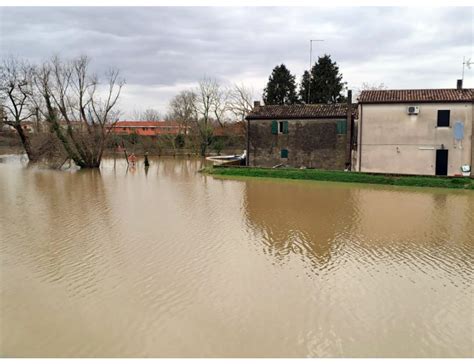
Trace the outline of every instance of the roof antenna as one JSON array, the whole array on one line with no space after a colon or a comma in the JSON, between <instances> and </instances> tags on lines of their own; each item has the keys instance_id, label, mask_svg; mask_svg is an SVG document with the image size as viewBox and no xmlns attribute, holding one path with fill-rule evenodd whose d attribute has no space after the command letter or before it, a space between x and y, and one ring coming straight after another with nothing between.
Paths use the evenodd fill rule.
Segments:
<instances>
[{"instance_id":1,"label":"roof antenna","mask_svg":"<svg viewBox=\"0 0 474 364\"><path fill-rule=\"evenodd\" d=\"M471 65L473 65L474 63L474 62L471 61L471 58L470 58L466 60L464 56L463 58L463 62L462 75L462 82L464 78L464 73L465 67L466 65L468 69L471 69Z\"/></svg>"},{"instance_id":2,"label":"roof antenna","mask_svg":"<svg viewBox=\"0 0 474 364\"><path fill-rule=\"evenodd\" d=\"M307 97L307 104L310 104L310 90L311 86L312 68L312 43L315 42L322 42L325 40L323 39L311 39L309 40L310 44L310 56L309 73L309 77Z\"/></svg>"}]
</instances>

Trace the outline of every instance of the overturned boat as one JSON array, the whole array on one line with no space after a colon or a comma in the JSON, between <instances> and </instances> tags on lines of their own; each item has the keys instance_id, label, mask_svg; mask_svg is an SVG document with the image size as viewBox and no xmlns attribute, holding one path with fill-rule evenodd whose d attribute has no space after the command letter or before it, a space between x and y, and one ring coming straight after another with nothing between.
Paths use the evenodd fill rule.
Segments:
<instances>
[{"instance_id":1,"label":"overturned boat","mask_svg":"<svg viewBox=\"0 0 474 364\"><path fill-rule=\"evenodd\" d=\"M212 161L214 165L245 165L246 159L246 151L244 151L243 154L239 155L216 156L211 156L206 158L206 160L211 161Z\"/></svg>"}]
</instances>

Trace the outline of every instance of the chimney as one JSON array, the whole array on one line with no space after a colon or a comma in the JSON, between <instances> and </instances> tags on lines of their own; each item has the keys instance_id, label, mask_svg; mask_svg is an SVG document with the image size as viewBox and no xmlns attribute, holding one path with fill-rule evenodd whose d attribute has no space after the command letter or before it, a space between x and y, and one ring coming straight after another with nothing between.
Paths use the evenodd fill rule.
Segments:
<instances>
[{"instance_id":1,"label":"chimney","mask_svg":"<svg viewBox=\"0 0 474 364\"><path fill-rule=\"evenodd\" d=\"M260 101L254 101L254 107L259 107L260 105Z\"/></svg>"},{"instance_id":2,"label":"chimney","mask_svg":"<svg viewBox=\"0 0 474 364\"><path fill-rule=\"evenodd\" d=\"M463 80L462 79L458 79L457 82L457 90L462 90L463 82Z\"/></svg>"},{"instance_id":3,"label":"chimney","mask_svg":"<svg viewBox=\"0 0 474 364\"><path fill-rule=\"evenodd\" d=\"M347 95L347 101L348 105L352 105L352 90L348 90Z\"/></svg>"}]
</instances>

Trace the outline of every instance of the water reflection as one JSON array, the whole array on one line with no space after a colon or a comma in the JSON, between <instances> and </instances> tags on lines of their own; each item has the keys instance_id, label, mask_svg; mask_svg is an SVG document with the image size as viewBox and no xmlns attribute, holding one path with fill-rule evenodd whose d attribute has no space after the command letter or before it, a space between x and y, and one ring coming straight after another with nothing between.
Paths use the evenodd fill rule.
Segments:
<instances>
[{"instance_id":1,"label":"water reflection","mask_svg":"<svg viewBox=\"0 0 474 364\"><path fill-rule=\"evenodd\" d=\"M283 262L290 253L303 255L314 263L316 268L320 269L328 263L333 255L344 254L346 249L356 249L377 250L377 254L381 255L387 251L392 254L397 250L407 253L424 255L428 252L436 257L441 249L444 255L441 264L445 264L451 254L457 254L458 258L472 254L474 230L474 202L472 193L461 191L391 189L386 187L351 187L335 184L317 184L296 182L276 183L272 181L246 181L244 198L247 224L261 233L262 250Z\"/></svg>"},{"instance_id":2,"label":"water reflection","mask_svg":"<svg viewBox=\"0 0 474 364\"><path fill-rule=\"evenodd\" d=\"M0 164L0 288L1 356L131 356L197 357L412 356L468 356L472 354L472 280L474 193L463 191L411 189L327 183L219 179L197 173L204 162L198 159L151 158L148 170L140 160L132 173L123 159L105 161L100 171L55 171L26 168L12 160Z\"/></svg>"},{"instance_id":3,"label":"water reflection","mask_svg":"<svg viewBox=\"0 0 474 364\"><path fill-rule=\"evenodd\" d=\"M257 248L274 262L287 266L298 278L300 273L294 259L303 261L305 275L313 284L307 287L306 297L310 297L312 308L307 311L304 323L298 322L304 333L300 339L310 356L365 356L365 345L370 346L372 356L399 356L454 355L462 348L473 348L467 337L472 333L472 326L462 318L472 317L472 295L474 232L474 196L471 192L457 191L413 189L335 184L250 180L245 182L245 204L246 222L250 230L255 232ZM289 296L297 293L286 285ZM450 340L456 336L456 345Z\"/></svg>"},{"instance_id":4,"label":"water reflection","mask_svg":"<svg viewBox=\"0 0 474 364\"><path fill-rule=\"evenodd\" d=\"M307 257L318 267L326 265L337 248L338 238L346 231L350 231L353 222L354 210L353 193L351 189L340 188L330 193L324 188L317 188L313 185L297 183L276 184L262 181L247 181L245 185L245 193L244 197L248 223L256 228L262 234L263 250L267 253L282 261L291 253L301 254Z\"/></svg>"}]
</instances>

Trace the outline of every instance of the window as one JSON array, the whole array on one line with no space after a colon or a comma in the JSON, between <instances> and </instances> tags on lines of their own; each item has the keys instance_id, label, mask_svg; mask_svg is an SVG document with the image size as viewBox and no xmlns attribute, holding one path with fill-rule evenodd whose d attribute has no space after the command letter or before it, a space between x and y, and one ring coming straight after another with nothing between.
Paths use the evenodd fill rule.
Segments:
<instances>
[{"instance_id":1,"label":"window","mask_svg":"<svg viewBox=\"0 0 474 364\"><path fill-rule=\"evenodd\" d=\"M437 123L437 127L449 127L450 125L450 110L438 110L438 116Z\"/></svg>"},{"instance_id":2,"label":"window","mask_svg":"<svg viewBox=\"0 0 474 364\"><path fill-rule=\"evenodd\" d=\"M279 121L273 120L271 126L271 130L272 134L288 134L288 121Z\"/></svg>"},{"instance_id":3,"label":"window","mask_svg":"<svg viewBox=\"0 0 474 364\"><path fill-rule=\"evenodd\" d=\"M127 128L125 127L121 129L123 129L123 131L127 131Z\"/></svg>"},{"instance_id":4,"label":"window","mask_svg":"<svg viewBox=\"0 0 474 364\"><path fill-rule=\"evenodd\" d=\"M288 158L288 150L286 149L282 149L281 152L281 158Z\"/></svg>"},{"instance_id":5,"label":"window","mask_svg":"<svg viewBox=\"0 0 474 364\"><path fill-rule=\"evenodd\" d=\"M288 121L280 121L279 124L279 133L282 134L288 134Z\"/></svg>"}]
</instances>

